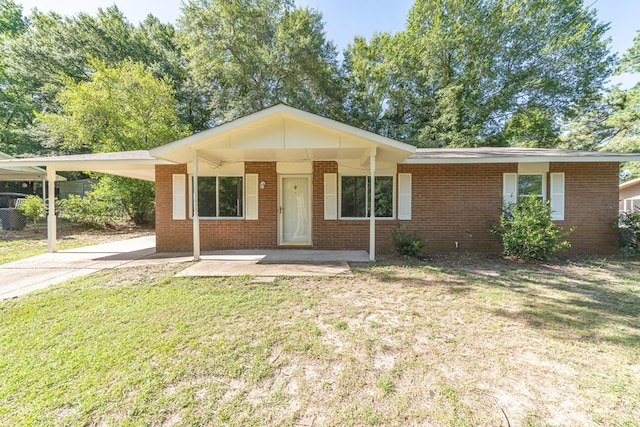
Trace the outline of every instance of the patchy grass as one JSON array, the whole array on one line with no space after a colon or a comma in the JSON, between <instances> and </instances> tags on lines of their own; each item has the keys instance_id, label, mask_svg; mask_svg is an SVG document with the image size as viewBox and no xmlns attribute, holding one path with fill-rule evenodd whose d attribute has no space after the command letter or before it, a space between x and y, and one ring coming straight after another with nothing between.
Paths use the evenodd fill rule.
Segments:
<instances>
[{"instance_id":1,"label":"patchy grass","mask_svg":"<svg viewBox=\"0 0 640 427\"><path fill-rule=\"evenodd\" d=\"M343 425L544 426L586 425L639 426L640 410L640 261L595 261L560 264L517 264L500 260L457 260L441 265L380 265L356 268L354 277L324 278L279 278L270 284L251 284L251 278L173 278L177 265L105 271L0 304L0 425Z\"/></svg>"},{"instance_id":2,"label":"patchy grass","mask_svg":"<svg viewBox=\"0 0 640 427\"><path fill-rule=\"evenodd\" d=\"M41 224L35 228L30 224L23 230L0 230L0 264L6 263L46 253L48 249L46 226ZM64 250L120 240L130 238L139 237L153 233L153 230L133 228L126 228L118 230L76 230L63 223L58 228L57 250Z\"/></svg>"}]
</instances>

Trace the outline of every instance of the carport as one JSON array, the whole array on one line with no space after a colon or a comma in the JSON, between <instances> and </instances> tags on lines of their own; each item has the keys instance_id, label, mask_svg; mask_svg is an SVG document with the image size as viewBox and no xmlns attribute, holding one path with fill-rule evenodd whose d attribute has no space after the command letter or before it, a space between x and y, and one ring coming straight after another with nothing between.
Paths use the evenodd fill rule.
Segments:
<instances>
[{"instance_id":1,"label":"carport","mask_svg":"<svg viewBox=\"0 0 640 427\"><path fill-rule=\"evenodd\" d=\"M150 156L148 151L144 150L137 151L73 155L36 158L15 158L5 155L5 159L0 159L0 171L6 171L25 172L29 170L39 171L41 179L47 183L48 190L46 194L55 194L55 181L65 179L56 174L61 171L96 172L151 181L155 181L155 166L159 164L174 164L165 160L161 160ZM55 197L48 197L48 206L47 228L48 232L48 252L56 252L56 233L57 221L55 211Z\"/></svg>"},{"instance_id":2,"label":"carport","mask_svg":"<svg viewBox=\"0 0 640 427\"><path fill-rule=\"evenodd\" d=\"M44 201L47 197L46 187L47 175L47 171L41 167L20 165L0 165L0 182L27 182L42 181L42 197ZM4 206L0 205L0 216L2 214L3 224L7 222L5 217L12 218L15 213L15 208L10 206ZM0 161L15 159L14 157L0 151ZM54 182L59 181L66 181L66 178L58 175L54 175ZM17 196L20 194L16 193L12 196Z\"/></svg>"}]
</instances>

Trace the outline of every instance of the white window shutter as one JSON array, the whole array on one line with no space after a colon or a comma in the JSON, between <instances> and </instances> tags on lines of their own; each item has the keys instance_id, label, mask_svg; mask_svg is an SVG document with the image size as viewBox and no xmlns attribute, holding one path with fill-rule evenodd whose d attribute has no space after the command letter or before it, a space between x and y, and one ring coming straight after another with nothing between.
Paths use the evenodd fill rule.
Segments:
<instances>
[{"instance_id":1,"label":"white window shutter","mask_svg":"<svg viewBox=\"0 0 640 427\"><path fill-rule=\"evenodd\" d=\"M172 189L173 211L173 220L186 220L186 175L182 174L172 174Z\"/></svg>"},{"instance_id":2,"label":"white window shutter","mask_svg":"<svg viewBox=\"0 0 640 427\"><path fill-rule=\"evenodd\" d=\"M552 212L551 217L552 220L564 220L565 208L565 173L550 173L550 204Z\"/></svg>"},{"instance_id":3,"label":"white window shutter","mask_svg":"<svg viewBox=\"0 0 640 427\"><path fill-rule=\"evenodd\" d=\"M333 173L324 173L324 220L337 220L337 174Z\"/></svg>"},{"instance_id":4,"label":"white window shutter","mask_svg":"<svg viewBox=\"0 0 640 427\"><path fill-rule=\"evenodd\" d=\"M503 178L503 203L506 205L511 204L515 204L517 201L517 188L518 182L517 173L504 173Z\"/></svg>"},{"instance_id":5,"label":"white window shutter","mask_svg":"<svg viewBox=\"0 0 640 427\"><path fill-rule=\"evenodd\" d=\"M246 208L245 217L248 220L258 220L258 198L259 184L258 182L259 178L258 174L245 174L245 191L246 197L245 210Z\"/></svg>"},{"instance_id":6,"label":"white window shutter","mask_svg":"<svg viewBox=\"0 0 640 427\"><path fill-rule=\"evenodd\" d=\"M398 220L411 220L412 206L412 173L398 173Z\"/></svg>"}]
</instances>

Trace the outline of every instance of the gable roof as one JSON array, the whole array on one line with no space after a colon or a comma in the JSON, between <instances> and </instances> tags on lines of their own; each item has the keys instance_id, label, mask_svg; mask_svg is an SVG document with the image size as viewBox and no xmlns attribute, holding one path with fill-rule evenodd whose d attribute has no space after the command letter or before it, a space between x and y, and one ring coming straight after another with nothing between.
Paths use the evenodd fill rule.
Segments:
<instances>
[{"instance_id":1,"label":"gable roof","mask_svg":"<svg viewBox=\"0 0 640 427\"><path fill-rule=\"evenodd\" d=\"M404 163L415 164L435 164L488 163L523 163L546 162L617 162L640 161L640 153L620 153L596 151L563 150L531 148L501 147L484 147L480 148L419 148L413 155L406 159Z\"/></svg>"},{"instance_id":2,"label":"gable roof","mask_svg":"<svg viewBox=\"0 0 640 427\"><path fill-rule=\"evenodd\" d=\"M268 160L284 161L329 160L366 157L374 149L377 158L384 161L400 162L415 152L416 147L330 119L313 114L283 104L279 104L210 129L150 150L151 156L179 163L186 163L192 161L196 149L201 158L208 158L213 162L263 161Z\"/></svg>"}]
</instances>

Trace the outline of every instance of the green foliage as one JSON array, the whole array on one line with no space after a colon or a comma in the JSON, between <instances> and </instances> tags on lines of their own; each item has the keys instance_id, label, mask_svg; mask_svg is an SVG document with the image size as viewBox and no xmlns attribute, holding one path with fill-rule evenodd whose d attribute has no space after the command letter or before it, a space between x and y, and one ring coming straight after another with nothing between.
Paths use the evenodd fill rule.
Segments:
<instances>
[{"instance_id":1,"label":"green foliage","mask_svg":"<svg viewBox=\"0 0 640 427\"><path fill-rule=\"evenodd\" d=\"M66 199L62 199L57 202L58 205L59 217L68 221L88 228L101 229L110 228L121 222L127 221L128 217L126 210L122 207L122 203L117 199L113 198L114 194L107 190L99 188L86 194L85 198L75 195L71 195Z\"/></svg>"},{"instance_id":2,"label":"green foliage","mask_svg":"<svg viewBox=\"0 0 640 427\"><path fill-rule=\"evenodd\" d=\"M619 215L617 227L620 234L620 248L622 252L636 254L640 253L640 211L631 211L625 212Z\"/></svg>"},{"instance_id":3,"label":"green foliage","mask_svg":"<svg viewBox=\"0 0 640 427\"><path fill-rule=\"evenodd\" d=\"M44 201L40 197L33 195L27 195L24 201L19 205L18 210L24 214L28 218L32 218L35 227L39 218L44 218L46 213L46 207Z\"/></svg>"},{"instance_id":4,"label":"green foliage","mask_svg":"<svg viewBox=\"0 0 640 427\"><path fill-rule=\"evenodd\" d=\"M331 117L341 117L343 97L335 45L326 39L321 15L318 11L305 8L296 8L292 0L249 0L240 2L221 0L190 0L185 3L180 21L181 38L185 57L189 63L191 76L211 114L210 124L214 125L264 108L282 102L301 109Z\"/></svg>"},{"instance_id":5,"label":"green foliage","mask_svg":"<svg viewBox=\"0 0 640 427\"><path fill-rule=\"evenodd\" d=\"M403 255L408 256L416 257L421 255L423 250L426 245L426 240L423 240L418 231L408 232L405 223L398 222L395 229L391 229L392 240L397 252Z\"/></svg>"},{"instance_id":6,"label":"green foliage","mask_svg":"<svg viewBox=\"0 0 640 427\"><path fill-rule=\"evenodd\" d=\"M173 90L168 80L156 78L144 64L128 60L115 67L107 67L101 61L93 60L90 64L92 71L90 80L77 83L67 79L65 88L57 94L56 101L61 107L61 113L48 113L36 115L42 124L42 128L50 135L57 135L60 139L60 145L63 149L78 151L105 152L121 151L152 148L185 135L187 130L179 124Z\"/></svg>"},{"instance_id":7,"label":"green foliage","mask_svg":"<svg viewBox=\"0 0 640 427\"><path fill-rule=\"evenodd\" d=\"M551 219L551 208L549 202L543 201L537 197L522 197L517 204L505 206L499 224L491 227L489 231L501 237L504 249L502 254L528 260L532 259L546 261L558 253L569 248L571 244L564 239L574 230L564 231L553 223Z\"/></svg>"},{"instance_id":8,"label":"green foliage","mask_svg":"<svg viewBox=\"0 0 640 427\"><path fill-rule=\"evenodd\" d=\"M369 43L358 37L345 53L345 69L348 85L347 108L353 124L420 146L493 146L498 145L551 146L557 143L558 123L582 105L591 105L611 71L614 58L608 54L606 35L607 25L597 22L595 12L577 1L433 0L417 0L409 13L406 29L396 35L376 34ZM516 122L526 125L514 130ZM511 120L515 120L509 128L504 126Z\"/></svg>"}]
</instances>

